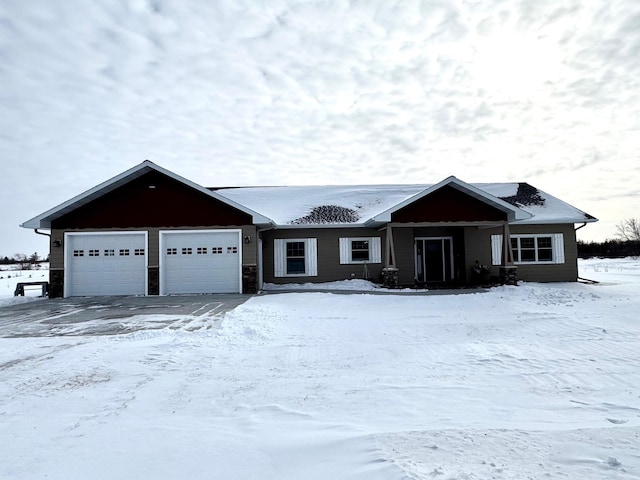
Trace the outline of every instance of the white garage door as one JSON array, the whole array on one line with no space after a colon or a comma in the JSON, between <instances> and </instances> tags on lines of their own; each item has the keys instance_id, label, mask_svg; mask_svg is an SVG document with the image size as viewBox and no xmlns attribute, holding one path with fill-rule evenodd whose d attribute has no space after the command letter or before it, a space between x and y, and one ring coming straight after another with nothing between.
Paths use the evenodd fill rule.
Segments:
<instances>
[{"instance_id":1,"label":"white garage door","mask_svg":"<svg viewBox=\"0 0 640 480\"><path fill-rule=\"evenodd\" d=\"M146 232L119 232L117 233L66 233L65 238L65 296L122 295L145 295L147 282L146 278L147 262L147 237Z\"/></svg>"},{"instance_id":2,"label":"white garage door","mask_svg":"<svg viewBox=\"0 0 640 480\"><path fill-rule=\"evenodd\" d=\"M160 231L160 294L215 293L241 293L241 257L240 230L200 230L196 231Z\"/></svg>"}]
</instances>

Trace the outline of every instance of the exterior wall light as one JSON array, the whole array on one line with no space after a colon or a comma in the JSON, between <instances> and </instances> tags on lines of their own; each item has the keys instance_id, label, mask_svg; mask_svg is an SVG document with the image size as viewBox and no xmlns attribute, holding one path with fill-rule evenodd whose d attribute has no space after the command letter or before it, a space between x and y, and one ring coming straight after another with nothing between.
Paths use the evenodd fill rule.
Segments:
<instances>
[{"instance_id":1,"label":"exterior wall light","mask_svg":"<svg viewBox=\"0 0 640 480\"><path fill-rule=\"evenodd\" d=\"M244 242L245 244L249 244L251 241L251 237L250 235L246 235L245 237L244 235Z\"/></svg>"}]
</instances>

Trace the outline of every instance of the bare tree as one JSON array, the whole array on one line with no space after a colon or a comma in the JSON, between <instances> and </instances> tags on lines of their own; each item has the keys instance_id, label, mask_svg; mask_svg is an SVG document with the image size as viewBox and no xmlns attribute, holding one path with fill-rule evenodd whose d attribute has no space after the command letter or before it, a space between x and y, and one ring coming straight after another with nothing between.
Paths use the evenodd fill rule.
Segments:
<instances>
[{"instance_id":1,"label":"bare tree","mask_svg":"<svg viewBox=\"0 0 640 480\"><path fill-rule=\"evenodd\" d=\"M625 241L640 241L640 219L631 218L623 220L616 225L616 236Z\"/></svg>"},{"instance_id":2,"label":"bare tree","mask_svg":"<svg viewBox=\"0 0 640 480\"><path fill-rule=\"evenodd\" d=\"M16 262L20 266L20 270L30 270L31 268L28 257L24 254L22 253L18 253L14 255L14 258Z\"/></svg>"}]
</instances>

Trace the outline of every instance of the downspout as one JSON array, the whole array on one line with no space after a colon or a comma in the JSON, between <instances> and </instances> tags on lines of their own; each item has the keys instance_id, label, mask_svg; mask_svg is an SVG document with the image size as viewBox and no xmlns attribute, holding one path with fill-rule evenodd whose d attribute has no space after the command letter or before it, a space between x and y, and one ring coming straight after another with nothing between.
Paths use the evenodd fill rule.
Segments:
<instances>
[{"instance_id":1,"label":"downspout","mask_svg":"<svg viewBox=\"0 0 640 480\"><path fill-rule=\"evenodd\" d=\"M45 236L51 237L51 233L39 232L37 227L35 230L34 228L34 232L37 234Z\"/></svg>"},{"instance_id":2,"label":"downspout","mask_svg":"<svg viewBox=\"0 0 640 480\"><path fill-rule=\"evenodd\" d=\"M578 276L577 275L577 280L586 283L591 284L595 284L600 283L597 281L588 279ZM583 224L573 230L576 232L587 225L587 222L584 222Z\"/></svg>"}]
</instances>

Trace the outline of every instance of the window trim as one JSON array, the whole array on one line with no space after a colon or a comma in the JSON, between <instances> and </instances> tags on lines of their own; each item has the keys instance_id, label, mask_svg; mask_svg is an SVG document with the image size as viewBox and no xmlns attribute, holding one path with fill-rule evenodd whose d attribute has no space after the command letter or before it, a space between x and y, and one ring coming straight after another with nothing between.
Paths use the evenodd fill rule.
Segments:
<instances>
[{"instance_id":1,"label":"window trim","mask_svg":"<svg viewBox=\"0 0 640 480\"><path fill-rule=\"evenodd\" d=\"M514 254L513 258L520 258L520 254L522 250L520 246L520 239L525 238L534 238L534 246L535 256L537 260L539 254L538 249L538 238L551 238L551 244L552 260L514 261L514 265L544 265L565 264L564 242L563 233L541 233L529 234L525 233L523 234L510 234L510 241L514 239L518 239L518 244L519 248L518 257ZM501 265L502 247L502 235L491 235L492 255L492 265Z\"/></svg>"},{"instance_id":2,"label":"window trim","mask_svg":"<svg viewBox=\"0 0 640 480\"><path fill-rule=\"evenodd\" d=\"M381 237L339 237L340 260L340 264L374 264L381 263ZM353 260L353 250L352 246L354 241L365 241L369 243L369 260Z\"/></svg>"},{"instance_id":3,"label":"window trim","mask_svg":"<svg viewBox=\"0 0 640 480\"><path fill-rule=\"evenodd\" d=\"M280 278L283 277L313 277L318 276L317 265L317 238L282 238L280 239L274 239L274 277ZM305 247L305 273L287 273L287 243L295 243L297 242L304 243Z\"/></svg>"}]
</instances>

